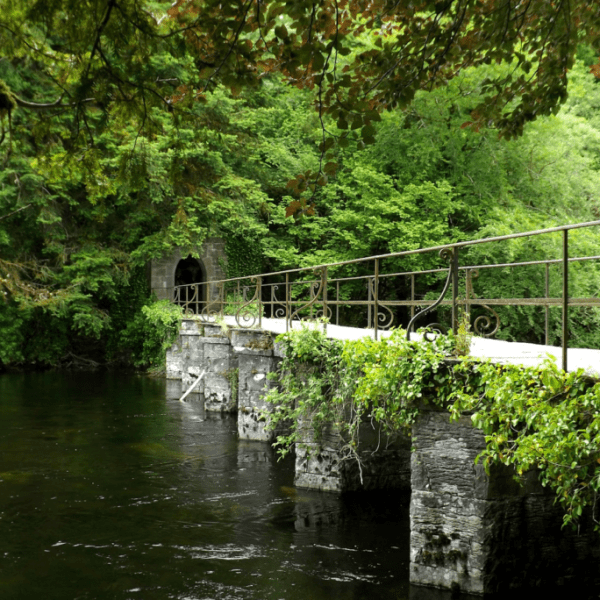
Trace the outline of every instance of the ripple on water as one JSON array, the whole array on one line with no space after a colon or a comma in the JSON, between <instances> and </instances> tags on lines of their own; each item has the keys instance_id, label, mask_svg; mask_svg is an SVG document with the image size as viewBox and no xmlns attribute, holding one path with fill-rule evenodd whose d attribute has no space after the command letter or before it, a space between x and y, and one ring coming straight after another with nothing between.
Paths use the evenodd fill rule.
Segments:
<instances>
[{"instance_id":1,"label":"ripple on water","mask_svg":"<svg viewBox=\"0 0 600 600\"><path fill-rule=\"evenodd\" d=\"M408 587L408 507L396 498L370 497L343 497L295 490L293 486L293 458L280 462L267 444L239 442L233 417L205 414L200 408L165 399L165 382L115 374L46 374L22 376L0 375L0 556L6 569L0 580L0 599L26 598L100 600L394 600L407 598L397 591Z\"/></svg>"}]
</instances>

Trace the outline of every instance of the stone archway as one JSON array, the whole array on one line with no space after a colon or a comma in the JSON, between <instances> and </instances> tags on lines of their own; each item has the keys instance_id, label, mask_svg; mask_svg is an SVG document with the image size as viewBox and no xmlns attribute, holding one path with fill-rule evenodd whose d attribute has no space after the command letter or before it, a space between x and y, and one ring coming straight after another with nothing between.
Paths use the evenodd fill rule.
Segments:
<instances>
[{"instance_id":1,"label":"stone archway","mask_svg":"<svg viewBox=\"0 0 600 600\"><path fill-rule=\"evenodd\" d=\"M174 277L174 286L187 285L197 283L203 283L204 279L203 268L200 261L188 255L187 258L179 260L176 267Z\"/></svg>"},{"instance_id":2,"label":"stone archway","mask_svg":"<svg viewBox=\"0 0 600 600\"><path fill-rule=\"evenodd\" d=\"M174 300L175 285L182 285L176 281L178 269L180 264L190 265L188 256L184 255L177 249L171 255L152 260L150 267L150 276L151 290L159 300ZM225 244L223 238L208 238L198 252L198 259L193 259L200 267L201 271L196 271L197 275L201 272L201 281L207 283L226 279L223 267L226 263ZM193 277L196 268L193 264L190 270L184 266L180 272L179 279ZM216 294L216 286L210 285L209 297L212 299ZM205 294L204 301L208 299Z\"/></svg>"}]
</instances>

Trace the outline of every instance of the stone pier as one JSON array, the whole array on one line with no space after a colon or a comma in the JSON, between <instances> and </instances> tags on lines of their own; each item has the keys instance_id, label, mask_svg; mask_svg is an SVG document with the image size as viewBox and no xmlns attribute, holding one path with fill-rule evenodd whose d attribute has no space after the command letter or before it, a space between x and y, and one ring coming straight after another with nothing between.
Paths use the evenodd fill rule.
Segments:
<instances>
[{"instance_id":1,"label":"stone pier","mask_svg":"<svg viewBox=\"0 0 600 600\"><path fill-rule=\"evenodd\" d=\"M412 584L431 586L477 594L505 592L511 589L535 587L540 583L587 587L600 584L600 539L589 514L583 519L579 531L562 528L562 509L556 505L554 495L540 485L534 472L528 474L523 485L515 480L513 470L502 465L493 467L487 476L482 465L474 465L475 457L486 447L483 433L473 427L469 416L462 416L458 422L450 423L448 412L422 411L413 431L411 502L410 580Z\"/></svg>"},{"instance_id":2,"label":"stone pier","mask_svg":"<svg viewBox=\"0 0 600 600\"><path fill-rule=\"evenodd\" d=\"M192 319L184 319L178 339L167 353L167 379L180 379L184 392L204 370L205 374L193 393L204 394L205 411L238 412L238 431L241 440L272 441L274 433L265 429L264 411L269 408L263 397L273 384L266 376L276 370L281 358L271 335L261 330L226 328L213 324L203 324Z\"/></svg>"},{"instance_id":3,"label":"stone pier","mask_svg":"<svg viewBox=\"0 0 600 600\"><path fill-rule=\"evenodd\" d=\"M238 366L238 356L234 351L229 338L218 325L204 325L191 319L183 321L178 339L167 354L167 379L181 379L183 391L187 390L197 377L204 371L204 377L194 389L194 393L204 394L205 411L237 412Z\"/></svg>"},{"instance_id":4,"label":"stone pier","mask_svg":"<svg viewBox=\"0 0 600 600\"><path fill-rule=\"evenodd\" d=\"M239 371L238 406L238 432L240 439L271 442L276 432L266 430L266 421L264 413L269 411L270 407L265 401L264 397L270 387L276 384L268 379L268 374L276 371L281 358L276 349L271 335L259 330L248 330L238 329L232 331L232 346L238 357Z\"/></svg>"},{"instance_id":5,"label":"stone pier","mask_svg":"<svg viewBox=\"0 0 600 600\"><path fill-rule=\"evenodd\" d=\"M332 492L344 492L362 490L393 489L410 490L410 439L404 436L390 438L372 427L370 423L364 423L360 426L358 452L361 465L343 449L344 441L335 427L326 427L317 441L314 432L309 426L301 428L301 442L296 446L295 477L294 483L296 487Z\"/></svg>"}]
</instances>

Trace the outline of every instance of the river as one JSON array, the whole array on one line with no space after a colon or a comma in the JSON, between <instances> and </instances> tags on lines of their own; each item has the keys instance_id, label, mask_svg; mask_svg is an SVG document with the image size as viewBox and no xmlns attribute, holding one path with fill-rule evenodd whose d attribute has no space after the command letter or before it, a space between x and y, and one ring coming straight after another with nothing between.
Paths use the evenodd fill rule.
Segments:
<instances>
[{"instance_id":1,"label":"river","mask_svg":"<svg viewBox=\"0 0 600 600\"><path fill-rule=\"evenodd\" d=\"M334 495L294 489L293 465L289 458L281 462L266 443L238 441L235 416L204 413L199 397L180 403L166 380L112 373L48 372L0 375L0 599L49 599L313 600L397 600L416 597L408 585L409 497L395 493Z\"/></svg>"}]
</instances>

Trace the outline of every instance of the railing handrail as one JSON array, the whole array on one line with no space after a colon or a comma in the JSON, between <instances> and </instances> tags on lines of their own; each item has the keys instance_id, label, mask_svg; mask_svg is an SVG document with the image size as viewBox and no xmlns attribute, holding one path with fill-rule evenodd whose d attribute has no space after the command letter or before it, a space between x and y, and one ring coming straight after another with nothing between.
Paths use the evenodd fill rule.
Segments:
<instances>
[{"instance_id":1,"label":"railing handrail","mask_svg":"<svg viewBox=\"0 0 600 600\"><path fill-rule=\"evenodd\" d=\"M484 269L499 268L542 265L547 264L562 264L563 259L548 259L544 260L516 262L514 263L497 263L481 265L458 266L459 271L478 270ZM387 273L380 273L378 278L386 278L400 276L432 274L437 273L447 273L447 268L440 268L415 271L411 271ZM221 280L212 280L209 282L201 282L201 285L224 283L235 281L252 279L258 277L264 278L270 276L282 273L291 273L292 271L284 272L271 272ZM328 279L329 283L343 282L374 278L372 274ZM568 262L577 262L593 260L600 260L600 254L595 256L573 257L568 258ZM294 284L303 284L318 283L318 280L301 280L290 283ZM173 286L173 289L191 287L199 283L183 284L177 286ZM278 285L282 285L282 281L272 283L263 283L264 286ZM323 265L319 265L305 269L310 270L320 269Z\"/></svg>"},{"instance_id":2,"label":"railing handrail","mask_svg":"<svg viewBox=\"0 0 600 600\"><path fill-rule=\"evenodd\" d=\"M376 255L372 255L367 257L331 263L325 263L316 265L266 273L256 274L220 280L213 280L212 283L217 283L239 281L260 277L282 275L314 270L318 269L335 267L365 262L377 259L395 258L431 252L437 252L449 249L468 247L470 246L507 240L573 230L587 227L600 226L600 220L560 226L544 229L479 239L459 242L391 253Z\"/></svg>"}]
</instances>

